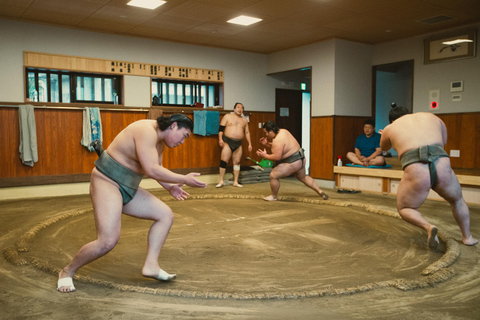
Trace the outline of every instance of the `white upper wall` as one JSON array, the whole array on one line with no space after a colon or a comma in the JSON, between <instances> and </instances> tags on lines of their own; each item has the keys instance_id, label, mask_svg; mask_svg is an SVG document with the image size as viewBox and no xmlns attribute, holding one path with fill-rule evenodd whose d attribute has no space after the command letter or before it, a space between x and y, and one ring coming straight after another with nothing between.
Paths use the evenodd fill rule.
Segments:
<instances>
[{"instance_id":1,"label":"white upper wall","mask_svg":"<svg viewBox=\"0 0 480 320\"><path fill-rule=\"evenodd\" d=\"M267 71L269 74L291 70L300 69L306 67L311 67L311 88L312 116L332 115L334 112L334 91L335 67L334 63L335 55L335 40L330 40L317 43L292 49L286 50L268 55L268 66Z\"/></svg>"},{"instance_id":2,"label":"white upper wall","mask_svg":"<svg viewBox=\"0 0 480 320\"><path fill-rule=\"evenodd\" d=\"M373 46L354 42L340 40L336 40L335 55L335 115L352 116L372 116L372 104L371 100L372 94L372 62Z\"/></svg>"},{"instance_id":3,"label":"white upper wall","mask_svg":"<svg viewBox=\"0 0 480 320\"><path fill-rule=\"evenodd\" d=\"M226 109L233 108L234 103L238 101L243 103L247 111L274 111L275 87L275 80L267 76L267 55L161 41L99 33L35 24L0 19L0 89L0 101L7 102L24 102L24 92L23 51L29 51L85 57L177 66L220 70L224 70L224 105ZM128 88L129 82L138 85L139 81L126 81L124 90L128 96L127 103L134 104L140 101L142 108L146 102L145 98L132 99L133 91L139 88ZM144 89L141 94L146 94Z\"/></svg>"},{"instance_id":4,"label":"white upper wall","mask_svg":"<svg viewBox=\"0 0 480 320\"><path fill-rule=\"evenodd\" d=\"M270 54L268 61L268 72L273 73L297 69L310 66L312 70L312 81L311 85L312 99L312 116L338 115L371 116L371 74L372 46L338 39L332 39L313 44Z\"/></svg>"},{"instance_id":5,"label":"white upper wall","mask_svg":"<svg viewBox=\"0 0 480 320\"><path fill-rule=\"evenodd\" d=\"M124 75L124 86L127 90L124 90L124 106L131 106L142 107L147 108L151 106L151 98L150 100L151 91L150 87L151 85L151 81L150 77L140 76Z\"/></svg>"},{"instance_id":6,"label":"white upper wall","mask_svg":"<svg viewBox=\"0 0 480 320\"><path fill-rule=\"evenodd\" d=\"M472 58L448 61L431 64L424 64L424 39L428 38L433 35L422 36L399 40L376 45L374 46L373 65L379 65L408 60L414 60L413 101L413 112L455 113L470 112L480 112L480 58L478 52L479 45L477 40L477 56ZM464 91L456 93L461 95L461 101L456 102L452 101L452 97L453 93L450 92L450 82L464 80ZM432 111L429 110L429 90L440 89L440 100L438 110ZM477 29L477 34L480 29L480 24L469 26ZM441 32L434 35L442 34Z\"/></svg>"}]
</instances>

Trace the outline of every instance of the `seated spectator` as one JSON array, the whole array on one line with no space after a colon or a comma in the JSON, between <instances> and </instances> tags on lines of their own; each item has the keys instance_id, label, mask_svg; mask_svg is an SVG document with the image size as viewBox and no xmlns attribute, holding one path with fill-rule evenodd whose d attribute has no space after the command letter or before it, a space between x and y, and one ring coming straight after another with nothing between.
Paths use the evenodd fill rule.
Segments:
<instances>
[{"instance_id":1,"label":"seated spectator","mask_svg":"<svg viewBox=\"0 0 480 320\"><path fill-rule=\"evenodd\" d=\"M382 151L380 147L380 141L381 135L375 131L375 125L373 119L369 119L364 122L364 134L357 137L355 145L355 152L348 152L347 157L351 162L355 164L360 165L367 167L374 165L375 166L385 166L386 164L385 158L382 155Z\"/></svg>"}]
</instances>

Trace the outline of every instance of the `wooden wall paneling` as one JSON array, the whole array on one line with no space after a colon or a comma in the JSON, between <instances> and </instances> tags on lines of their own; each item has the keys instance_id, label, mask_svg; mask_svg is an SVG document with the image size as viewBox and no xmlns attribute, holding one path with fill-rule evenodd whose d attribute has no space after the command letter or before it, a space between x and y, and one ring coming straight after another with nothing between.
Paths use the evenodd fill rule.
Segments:
<instances>
[{"instance_id":1,"label":"wooden wall paneling","mask_svg":"<svg viewBox=\"0 0 480 320\"><path fill-rule=\"evenodd\" d=\"M336 164L338 156L342 156L342 160L344 164L349 163L349 161L346 157L346 155L349 151L354 152L354 148L356 139L359 135L363 134L363 122L371 117L361 117L339 116L334 116L334 157L333 162L335 166Z\"/></svg>"},{"instance_id":2,"label":"wooden wall paneling","mask_svg":"<svg viewBox=\"0 0 480 320\"><path fill-rule=\"evenodd\" d=\"M474 168L475 158L475 154L477 151L476 145L478 145L478 141L475 136L475 132L476 118L478 115L463 114L459 115L460 119L461 136L460 141L460 148L459 146L460 154L460 158L454 158L459 159L461 168ZM465 130L465 128L470 128L470 130Z\"/></svg>"},{"instance_id":3,"label":"wooden wall paneling","mask_svg":"<svg viewBox=\"0 0 480 320\"><path fill-rule=\"evenodd\" d=\"M460 136L456 133L457 131L457 119L452 115L445 114L443 115L436 115L445 123L447 130L447 143L445 146L445 150L449 153L451 149L458 149L460 144L459 143ZM459 158L451 158L451 163L452 167L458 167L459 163Z\"/></svg>"},{"instance_id":4,"label":"wooden wall paneling","mask_svg":"<svg viewBox=\"0 0 480 320\"><path fill-rule=\"evenodd\" d=\"M310 147L311 153L311 157L310 161L311 165L310 175L314 178L332 180L334 179L333 166L333 133L334 122L333 117L319 117L311 119L311 143Z\"/></svg>"},{"instance_id":5,"label":"wooden wall paneling","mask_svg":"<svg viewBox=\"0 0 480 320\"><path fill-rule=\"evenodd\" d=\"M480 150L478 150L478 141L480 141L480 113L476 113L475 116L475 130L474 135L475 139L474 140L474 146L473 144L472 148L474 151L474 163L473 168L475 169L479 169L480 167Z\"/></svg>"},{"instance_id":6,"label":"wooden wall paneling","mask_svg":"<svg viewBox=\"0 0 480 320\"><path fill-rule=\"evenodd\" d=\"M185 146L188 151L187 155L184 159L184 164L183 168L189 168L193 169L198 168L210 168L219 166L220 156L220 149L218 143L218 135L206 136L192 135L192 137L188 138Z\"/></svg>"},{"instance_id":7,"label":"wooden wall paneling","mask_svg":"<svg viewBox=\"0 0 480 320\"><path fill-rule=\"evenodd\" d=\"M20 162L19 153L19 131L18 110L15 108L0 108L0 117L1 121L0 130L0 177L4 178L13 176L16 172L16 161Z\"/></svg>"},{"instance_id":8,"label":"wooden wall paneling","mask_svg":"<svg viewBox=\"0 0 480 320\"><path fill-rule=\"evenodd\" d=\"M63 143L60 138L65 136L69 133L58 134L56 128L58 120L55 119L58 114L57 110L52 110L55 112L50 112L46 114L45 110L35 109L35 114L37 137L37 148L39 156L39 161L34 166L36 172L35 176L42 176L55 174L55 169L59 170L57 160L60 155L55 149L56 145ZM64 174L60 170L57 174ZM71 159L65 159L68 161ZM74 130L72 126L72 131Z\"/></svg>"},{"instance_id":9,"label":"wooden wall paneling","mask_svg":"<svg viewBox=\"0 0 480 320\"><path fill-rule=\"evenodd\" d=\"M5 178L65 175L88 174L93 168L97 156L95 152L89 152L85 147L81 146L83 119L83 109L73 110L46 109L35 108L35 117L37 136L37 146L39 161L31 167L22 164L19 155L19 145L20 141L18 113L18 108L0 108L1 128L0 150L2 150L2 157L0 157L0 177ZM115 136L128 124L146 117L146 113L110 111L101 111L102 124L104 137L104 149L108 146Z\"/></svg>"},{"instance_id":10,"label":"wooden wall paneling","mask_svg":"<svg viewBox=\"0 0 480 320\"><path fill-rule=\"evenodd\" d=\"M480 160L477 150L477 145L480 138L480 113L465 113L463 114L444 114L436 115L446 124L448 136L445 148L448 154L452 150L460 150L460 157L456 158L457 157L450 158L452 167L470 169L479 168Z\"/></svg>"},{"instance_id":11,"label":"wooden wall paneling","mask_svg":"<svg viewBox=\"0 0 480 320\"><path fill-rule=\"evenodd\" d=\"M83 120L83 115L82 110L66 110L44 109L36 109L35 112L36 119L38 119L37 136L42 138L42 143L39 142L39 165L40 163L40 152L42 161L40 166L41 170L38 175L43 176L77 174L88 173L92 170L96 155L89 152L81 145ZM86 169L83 165L84 161L90 164Z\"/></svg>"}]
</instances>

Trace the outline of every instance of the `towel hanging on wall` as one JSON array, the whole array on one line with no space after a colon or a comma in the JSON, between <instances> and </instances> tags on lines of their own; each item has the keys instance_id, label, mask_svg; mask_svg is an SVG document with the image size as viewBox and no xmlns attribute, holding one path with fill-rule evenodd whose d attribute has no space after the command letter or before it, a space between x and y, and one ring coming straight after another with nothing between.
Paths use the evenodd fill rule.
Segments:
<instances>
[{"instance_id":1,"label":"towel hanging on wall","mask_svg":"<svg viewBox=\"0 0 480 320\"><path fill-rule=\"evenodd\" d=\"M83 133L81 143L82 146L84 146L91 152L96 151L90 144L95 140L100 140L103 144L103 137L102 130L100 113L99 108L95 108L85 107L83 114Z\"/></svg>"},{"instance_id":2,"label":"towel hanging on wall","mask_svg":"<svg viewBox=\"0 0 480 320\"><path fill-rule=\"evenodd\" d=\"M203 110L201 111L194 111L194 128L193 133L198 135L207 136L211 135L218 134L218 132L220 121L219 111L209 111Z\"/></svg>"},{"instance_id":3,"label":"towel hanging on wall","mask_svg":"<svg viewBox=\"0 0 480 320\"><path fill-rule=\"evenodd\" d=\"M34 105L19 105L19 118L20 140L19 153L20 151L20 157L23 164L33 167L34 163L38 161L37 143L36 132L36 127L34 109Z\"/></svg>"}]
</instances>

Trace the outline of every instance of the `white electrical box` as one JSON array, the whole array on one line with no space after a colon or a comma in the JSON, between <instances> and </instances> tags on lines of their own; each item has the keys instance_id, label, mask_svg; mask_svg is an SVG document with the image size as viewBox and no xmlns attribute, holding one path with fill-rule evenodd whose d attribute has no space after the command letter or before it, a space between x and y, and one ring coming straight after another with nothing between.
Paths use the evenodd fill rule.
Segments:
<instances>
[{"instance_id":1,"label":"white electrical box","mask_svg":"<svg viewBox=\"0 0 480 320\"><path fill-rule=\"evenodd\" d=\"M450 85L450 92L462 92L463 90L463 81L452 81Z\"/></svg>"},{"instance_id":2,"label":"white electrical box","mask_svg":"<svg viewBox=\"0 0 480 320\"><path fill-rule=\"evenodd\" d=\"M450 150L450 157L460 157L460 150Z\"/></svg>"}]
</instances>

